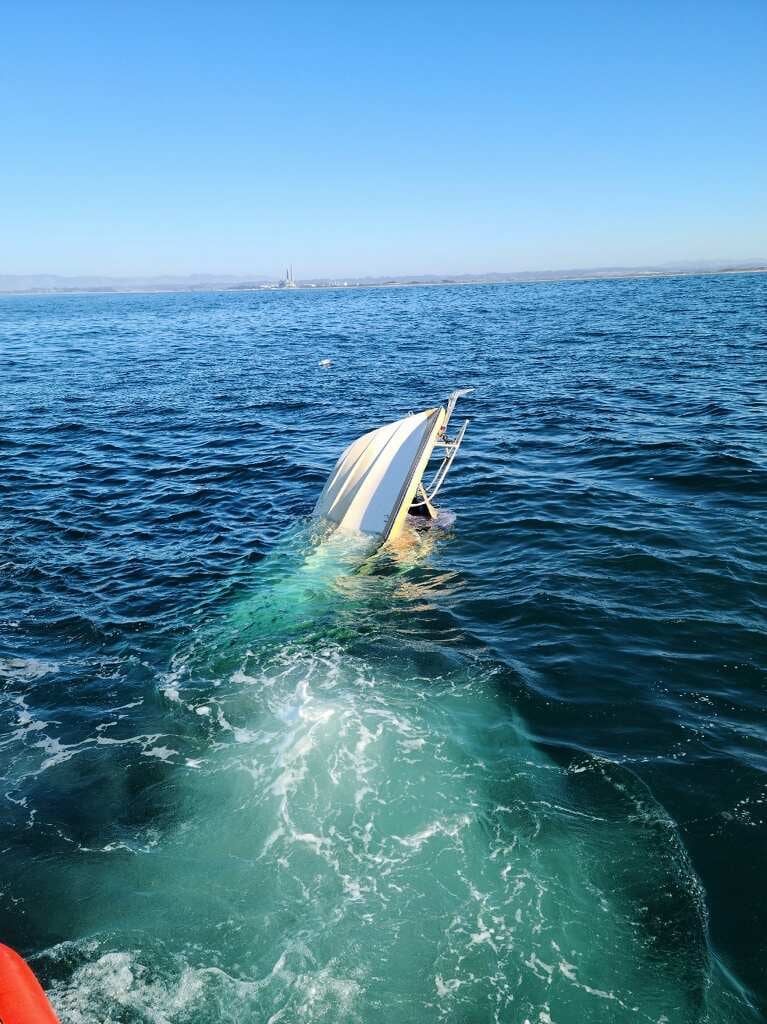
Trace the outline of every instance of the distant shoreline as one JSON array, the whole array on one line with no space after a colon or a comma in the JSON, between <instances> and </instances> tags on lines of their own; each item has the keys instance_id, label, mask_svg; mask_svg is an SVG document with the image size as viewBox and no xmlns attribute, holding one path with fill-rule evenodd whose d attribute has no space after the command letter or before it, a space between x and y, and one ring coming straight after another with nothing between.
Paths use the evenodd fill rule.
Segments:
<instances>
[{"instance_id":1,"label":"distant shoreline","mask_svg":"<svg viewBox=\"0 0 767 1024\"><path fill-rule=\"evenodd\" d=\"M97 295L138 294L197 294L249 292L290 293L298 291L355 290L430 287L460 287L464 286L562 283L567 282L637 280L664 278L759 274L767 273L767 264L750 267L733 267L685 269L622 269L618 270L521 272L517 274L464 275L420 278L416 276L382 280L350 279L344 282L321 280L298 282L294 288L285 288L272 283L210 284L163 286L154 287L149 284L131 286L87 286L0 288L0 296Z\"/></svg>"}]
</instances>

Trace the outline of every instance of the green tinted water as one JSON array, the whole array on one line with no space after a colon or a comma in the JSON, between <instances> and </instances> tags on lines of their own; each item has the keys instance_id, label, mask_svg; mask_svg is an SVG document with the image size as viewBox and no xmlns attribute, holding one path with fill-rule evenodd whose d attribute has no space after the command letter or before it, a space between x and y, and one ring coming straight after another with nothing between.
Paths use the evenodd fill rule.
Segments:
<instances>
[{"instance_id":1,"label":"green tinted water","mask_svg":"<svg viewBox=\"0 0 767 1024\"><path fill-rule=\"evenodd\" d=\"M510 1021L565 1024L628 1019L675 1023L727 1019L720 981L706 947L704 910L695 876L670 821L634 776L594 757L552 758L534 744L502 695L499 665L414 642L413 625L438 615L444 581L420 586L415 569L434 536L415 538L398 554L376 555L335 535L322 545L306 530L294 531L254 573L245 591L218 604L191 644L177 652L161 698L175 708L175 738L145 749L148 759L179 766L159 778L145 827L134 830L123 851L116 843L102 849L100 863L73 861L67 881L68 926L77 939L48 953L62 975L53 999L67 1021L274 1022Z\"/></svg>"},{"instance_id":2,"label":"green tinted water","mask_svg":"<svg viewBox=\"0 0 767 1024\"><path fill-rule=\"evenodd\" d=\"M67 1024L212 1024L314 1021L592 1022L760 1020L767 1008L764 908L767 904L767 718L765 711L767 577L766 274L501 286L202 294L19 296L0 300L2 499L0 650L0 936L32 960ZM461 408L472 424L441 502L458 519L451 536L377 558L282 532L310 511L335 460L355 435L441 399L460 383L477 387Z\"/></svg>"}]
</instances>

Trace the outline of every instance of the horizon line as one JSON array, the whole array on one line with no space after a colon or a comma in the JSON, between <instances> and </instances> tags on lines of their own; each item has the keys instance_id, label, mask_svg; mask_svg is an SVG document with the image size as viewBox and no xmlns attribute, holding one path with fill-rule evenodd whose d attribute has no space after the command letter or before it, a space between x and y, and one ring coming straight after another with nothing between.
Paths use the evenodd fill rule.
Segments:
<instances>
[{"instance_id":1,"label":"horizon line","mask_svg":"<svg viewBox=\"0 0 767 1024\"><path fill-rule=\"evenodd\" d=\"M663 263L609 264L516 270L496 270L451 272L443 271L351 274L336 273L312 275L296 279L308 282L350 281L363 282L422 280L479 280L547 275L638 273L643 272L670 272L723 269L754 269L767 266L767 256L729 259L690 259L667 261ZM261 272L231 272L195 271L186 273L174 272L132 272L115 274L94 272L66 273L39 271L35 272L0 272L0 282L7 280L28 281L43 279L71 282L80 280L112 282L135 282L184 281L244 283L250 281L261 283L278 282L284 278Z\"/></svg>"}]
</instances>

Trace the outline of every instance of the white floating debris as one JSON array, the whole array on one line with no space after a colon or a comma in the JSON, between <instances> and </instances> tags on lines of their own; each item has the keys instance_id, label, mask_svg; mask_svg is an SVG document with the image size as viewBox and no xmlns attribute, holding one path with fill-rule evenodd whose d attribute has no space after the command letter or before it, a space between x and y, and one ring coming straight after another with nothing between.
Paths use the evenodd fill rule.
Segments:
<instances>
[{"instance_id":1,"label":"white floating debris","mask_svg":"<svg viewBox=\"0 0 767 1024\"><path fill-rule=\"evenodd\" d=\"M333 361L328 358L320 360L319 365L321 367L327 368L333 365Z\"/></svg>"}]
</instances>

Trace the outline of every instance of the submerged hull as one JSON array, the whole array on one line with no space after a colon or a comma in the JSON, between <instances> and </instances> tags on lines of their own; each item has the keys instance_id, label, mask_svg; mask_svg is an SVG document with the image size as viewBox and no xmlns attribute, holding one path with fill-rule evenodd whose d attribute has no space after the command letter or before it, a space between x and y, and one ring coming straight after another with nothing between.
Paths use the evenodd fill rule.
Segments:
<instances>
[{"instance_id":1,"label":"submerged hull","mask_svg":"<svg viewBox=\"0 0 767 1024\"><path fill-rule=\"evenodd\" d=\"M350 445L340 457L315 507L315 513L342 529L359 532L380 538L381 542L394 538L401 529L437 440L445 424L446 410L439 407L408 416L365 434Z\"/></svg>"},{"instance_id":2,"label":"submerged hull","mask_svg":"<svg viewBox=\"0 0 767 1024\"><path fill-rule=\"evenodd\" d=\"M409 510L420 517L435 518L436 512L430 500L440 488L462 439L468 421L464 422L455 441L446 438L446 430L457 400L473 389L463 389L453 393L445 405L431 408L405 417L367 433L355 441L342 453L317 502L314 512L335 527L344 531L362 533L382 543L395 538L402 528ZM421 481L436 446L444 450L443 462L432 483L432 494L428 493Z\"/></svg>"}]
</instances>

